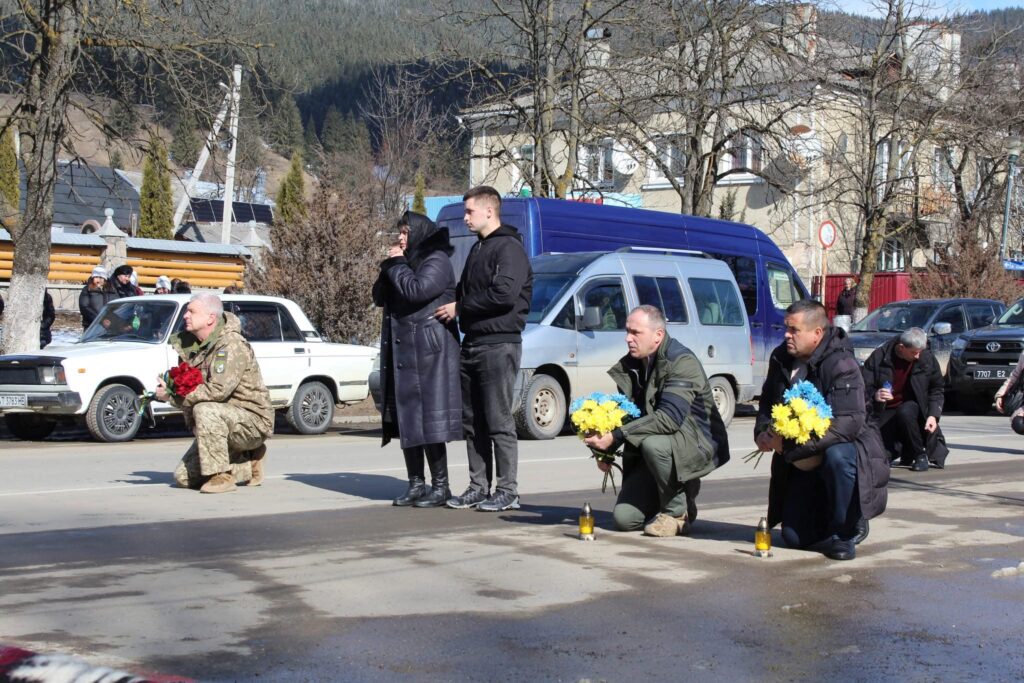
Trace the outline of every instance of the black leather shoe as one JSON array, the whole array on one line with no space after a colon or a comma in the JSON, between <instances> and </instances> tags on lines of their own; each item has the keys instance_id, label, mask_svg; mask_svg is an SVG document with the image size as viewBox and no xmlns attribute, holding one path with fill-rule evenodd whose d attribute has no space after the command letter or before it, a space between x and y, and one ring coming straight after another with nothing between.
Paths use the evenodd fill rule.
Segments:
<instances>
[{"instance_id":1,"label":"black leather shoe","mask_svg":"<svg viewBox=\"0 0 1024 683\"><path fill-rule=\"evenodd\" d=\"M852 540L855 545L858 545L868 537L870 529L869 521L863 517L856 523L855 528L856 532Z\"/></svg>"},{"instance_id":2,"label":"black leather shoe","mask_svg":"<svg viewBox=\"0 0 1024 683\"><path fill-rule=\"evenodd\" d=\"M412 505L417 508L429 508L445 506L446 502L452 497L450 489L445 485L441 486L435 485L428 494L422 497Z\"/></svg>"},{"instance_id":3,"label":"black leather shoe","mask_svg":"<svg viewBox=\"0 0 1024 683\"><path fill-rule=\"evenodd\" d=\"M924 454L918 457L917 457L910 467L911 471L918 472L927 471L929 468L929 463L927 458Z\"/></svg>"},{"instance_id":4,"label":"black leather shoe","mask_svg":"<svg viewBox=\"0 0 1024 683\"><path fill-rule=\"evenodd\" d=\"M427 493L427 489L424 479L416 477L409 480L409 486L406 492L393 500L393 506L410 506L423 497Z\"/></svg>"},{"instance_id":5,"label":"black leather shoe","mask_svg":"<svg viewBox=\"0 0 1024 683\"><path fill-rule=\"evenodd\" d=\"M831 545L824 553L828 558L840 561L853 560L856 556L856 548L854 539L843 540L837 538L832 541Z\"/></svg>"}]
</instances>

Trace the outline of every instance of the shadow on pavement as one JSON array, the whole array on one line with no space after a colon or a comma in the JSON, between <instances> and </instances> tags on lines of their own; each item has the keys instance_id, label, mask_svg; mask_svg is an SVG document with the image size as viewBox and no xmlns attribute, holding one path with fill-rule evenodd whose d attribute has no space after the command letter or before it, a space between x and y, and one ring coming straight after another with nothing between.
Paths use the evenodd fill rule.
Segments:
<instances>
[{"instance_id":1,"label":"shadow on pavement","mask_svg":"<svg viewBox=\"0 0 1024 683\"><path fill-rule=\"evenodd\" d=\"M374 474L343 473L311 474L286 474L285 479L330 491L373 500L390 500L403 493L407 485L407 479Z\"/></svg>"},{"instance_id":2,"label":"shadow on pavement","mask_svg":"<svg viewBox=\"0 0 1024 683\"><path fill-rule=\"evenodd\" d=\"M1024 498L990 493L985 493L954 488L941 485L941 482L929 483L894 477L890 477L889 487L896 487L908 490L918 490L963 498L976 501L997 501L1001 504L1009 504L1019 506L1024 506ZM927 477L927 473L918 473Z\"/></svg>"},{"instance_id":3,"label":"shadow on pavement","mask_svg":"<svg viewBox=\"0 0 1024 683\"><path fill-rule=\"evenodd\" d=\"M1024 450L1020 449L1011 449L973 444L965 444L947 443L947 447L951 450L958 449L1003 454L1020 455L1024 455Z\"/></svg>"},{"instance_id":4,"label":"shadow on pavement","mask_svg":"<svg viewBox=\"0 0 1024 683\"><path fill-rule=\"evenodd\" d=\"M127 476L138 477L142 477L139 479L121 479L115 480L116 483L139 484L143 484L147 485L154 484L166 484L170 486L174 484L173 474L168 471L136 471L131 473Z\"/></svg>"}]
</instances>

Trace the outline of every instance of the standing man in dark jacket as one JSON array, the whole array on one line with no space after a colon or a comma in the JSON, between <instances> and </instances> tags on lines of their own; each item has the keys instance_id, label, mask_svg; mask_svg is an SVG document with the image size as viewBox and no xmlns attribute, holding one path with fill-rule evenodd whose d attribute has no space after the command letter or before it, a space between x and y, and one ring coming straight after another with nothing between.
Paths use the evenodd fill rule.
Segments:
<instances>
[{"instance_id":1,"label":"standing man in dark jacket","mask_svg":"<svg viewBox=\"0 0 1024 683\"><path fill-rule=\"evenodd\" d=\"M718 412L703 368L698 358L687 348L667 334L664 314L654 306L642 305L632 311L626 321L626 338L628 353L608 371L620 392L632 399L642 415L610 433L586 437L585 444L601 451L614 451L624 444L622 485L613 512L616 529L622 531L642 529L648 536L669 537L687 533L697 514L695 499L700 489L700 479L729 460L729 449L726 428ZM606 473L611 465L598 461L598 467Z\"/></svg>"},{"instance_id":2,"label":"standing man in dark jacket","mask_svg":"<svg viewBox=\"0 0 1024 683\"><path fill-rule=\"evenodd\" d=\"M854 560L856 544L868 536L867 520L881 514L886 507L889 470L877 426L866 418L863 378L845 331L829 326L824 306L812 300L800 300L787 307L785 341L773 351L761 396L754 434L758 448L774 452L769 492L768 525L782 524L782 538L790 548L819 548L832 560ZM783 392L802 379L812 383L821 393L834 414L825 436L814 437L801 446L772 432L772 406L783 402Z\"/></svg>"},{"instance_id":3,"label":"standing man in dark jacket","mask_svg":"<svg viewBox=\"0 0 1024 683\"><path fill-rule=\"evenodd\" d=\"M52 342L52 337L51 328L55 320L55 310L52 298L48 292L44 290L43 304L43 308L40 326L40 349L44 348Z\"/></svg>"},{"instance_id":4,"label":"standing man in dark jacket","mask_svg":"<svg viewBox=\"0 0 1024 683\"><path fill-rule=\"evenodd\" d=\"M373 289L374 303L383 308L380 369L383 390L382 403L383 446L394 437L399 438L405 460L409 484L407 491L392 502L395 506L441 507L451 498L445 442L462 439L462 405L459 372L459 339L455 321L443 325L434 316L437 307L455 301L456 282L450 256L452 250L447 229L440 229L426 216L407 211L398 222L399 242L390 249ZM427 490L424 474L424 456L432 474L432 488Z\"/></svg>"},{"instance_id":5,"label":"standing man in dark jacket","mask_svg":"<svg viewBox=\"0 0 1024 683\"><path fill-rule=\"evenodd\" d=\"M936 359L927 346L927 335L922 328L912 327L875 350L864 363L863 372L868 413L877 419L884 445L893 461L910 467L911 471L927 471L930 462L939 469L943 468L948 451L938 423L942 413L944 398L944 385L942 372Z\"/></svg>"},{"instance_id":6,"label":"standing man in dark jacket","mask_svg":"<svg viewBox=\"0 0 1024 683\"><path fill-rule=\"evenodd\" d=\"M521 237L515 228L502 224L500 216L501 198L496 190L486 185L471 189L464 197L466 225L479 237L467 259L456 293L456 302L440 306L434 313L441 322L447 323L457 317L464 337L461 354L461 375L463 406L463 427L467 443L470 483L463 495L448 500L448 507L496 511L519 508L517 484L518 445L512 406L513 391L521 360L521 335L530 308L533 274ZM497 479L493 497L488 493L496 470Z\"/></svg>"},{"instance_id":7,"label":"standing man in dark jacket","mask_svg":"<svg viewBox=\"0 0 1024 683\"><path fill-rule=\"evenodd\" d=\"M851 277L847 277L844 281L844 288L839 295L836 302L836 315L840 315L853 316L855 309L855 302L857 291L856 281Z\"/></svg>"}]
</instances>

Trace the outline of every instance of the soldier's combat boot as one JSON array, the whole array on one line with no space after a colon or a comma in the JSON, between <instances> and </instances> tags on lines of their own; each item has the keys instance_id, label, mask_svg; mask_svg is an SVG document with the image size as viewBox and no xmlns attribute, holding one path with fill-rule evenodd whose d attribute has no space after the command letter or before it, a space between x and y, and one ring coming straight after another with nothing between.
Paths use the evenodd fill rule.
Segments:
<instances>
[{"instance_id":1,"label":"soldier's combat boot","mask_svg":"<svg viewBox=\"0 0 1024 683\"><path fill-rule=\"evenodd\" d=\"M432 488L430 492L415 502L414 507L420 508L443 507L451 496L447 464L445 444L441 444L432 444L425 446L426 456L432 477Z\"/></svg>"},{"instance_id":2,"label":"soldier's combat boot","mask_svg":"<svg viewBox=\"0 0 1024 683\"><path fill-rule=\"evenodd\" d=\"M213 475L200 489L200 492L210 494L229 492L237 490L233 475L229 472L224 472Z\"/></svg>"},{"instance_id":3,"label":"soldier's combat boot","mask_svg":"<svg viewBox=\"0 0 1024 683\"><path fill-rule=\"evenodd\" d=\"M643 532L645 535L657 537L672 537L678 535L683 535L689 532L689 523L686 515L679 517L674 517L664 513L658 513L655 517L644 526Z\"/></svg>"},{"instance_id":4,"label":"soldier's combat boot","mask_svg":"<svg viewBox=\"0 0 1024 683\"><path fill-rule=\"evenodd\" d=\"M263 483L264 477L263 461L267 451L265 444L262 444L250 452L252 476L247 485L250 486L259 486Z\"/></svg>"}]
</instances>

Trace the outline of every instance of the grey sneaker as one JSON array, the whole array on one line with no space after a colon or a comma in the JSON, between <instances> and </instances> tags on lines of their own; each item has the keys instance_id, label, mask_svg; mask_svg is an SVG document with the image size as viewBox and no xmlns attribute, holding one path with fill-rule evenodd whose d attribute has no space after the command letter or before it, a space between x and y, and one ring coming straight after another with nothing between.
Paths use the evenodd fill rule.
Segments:
<instances>
[{"instance_id":1,"label":"grey sneaker","mask_svg":"<svg viewBox=\"0 0 1024 683\"><path fill-rule=\"evenodd\" d=\"M489 499L479 504L478 510L492 512L501 511L520 508L519 498L516 494L506 491L496 491Z\"/></svg>"},{"instance_id":2,"label":"grey sneaker","mask_svg":"<svg viewBox=\"0 0 1024 683\"><path fill-rule=\"evenodd\" d=\"M446 502L447 507L455 509L465 509L475 507L488 500L489 496L484 492L469 486L462 495L449 498Z\"/></svg>"}]
</instances>

